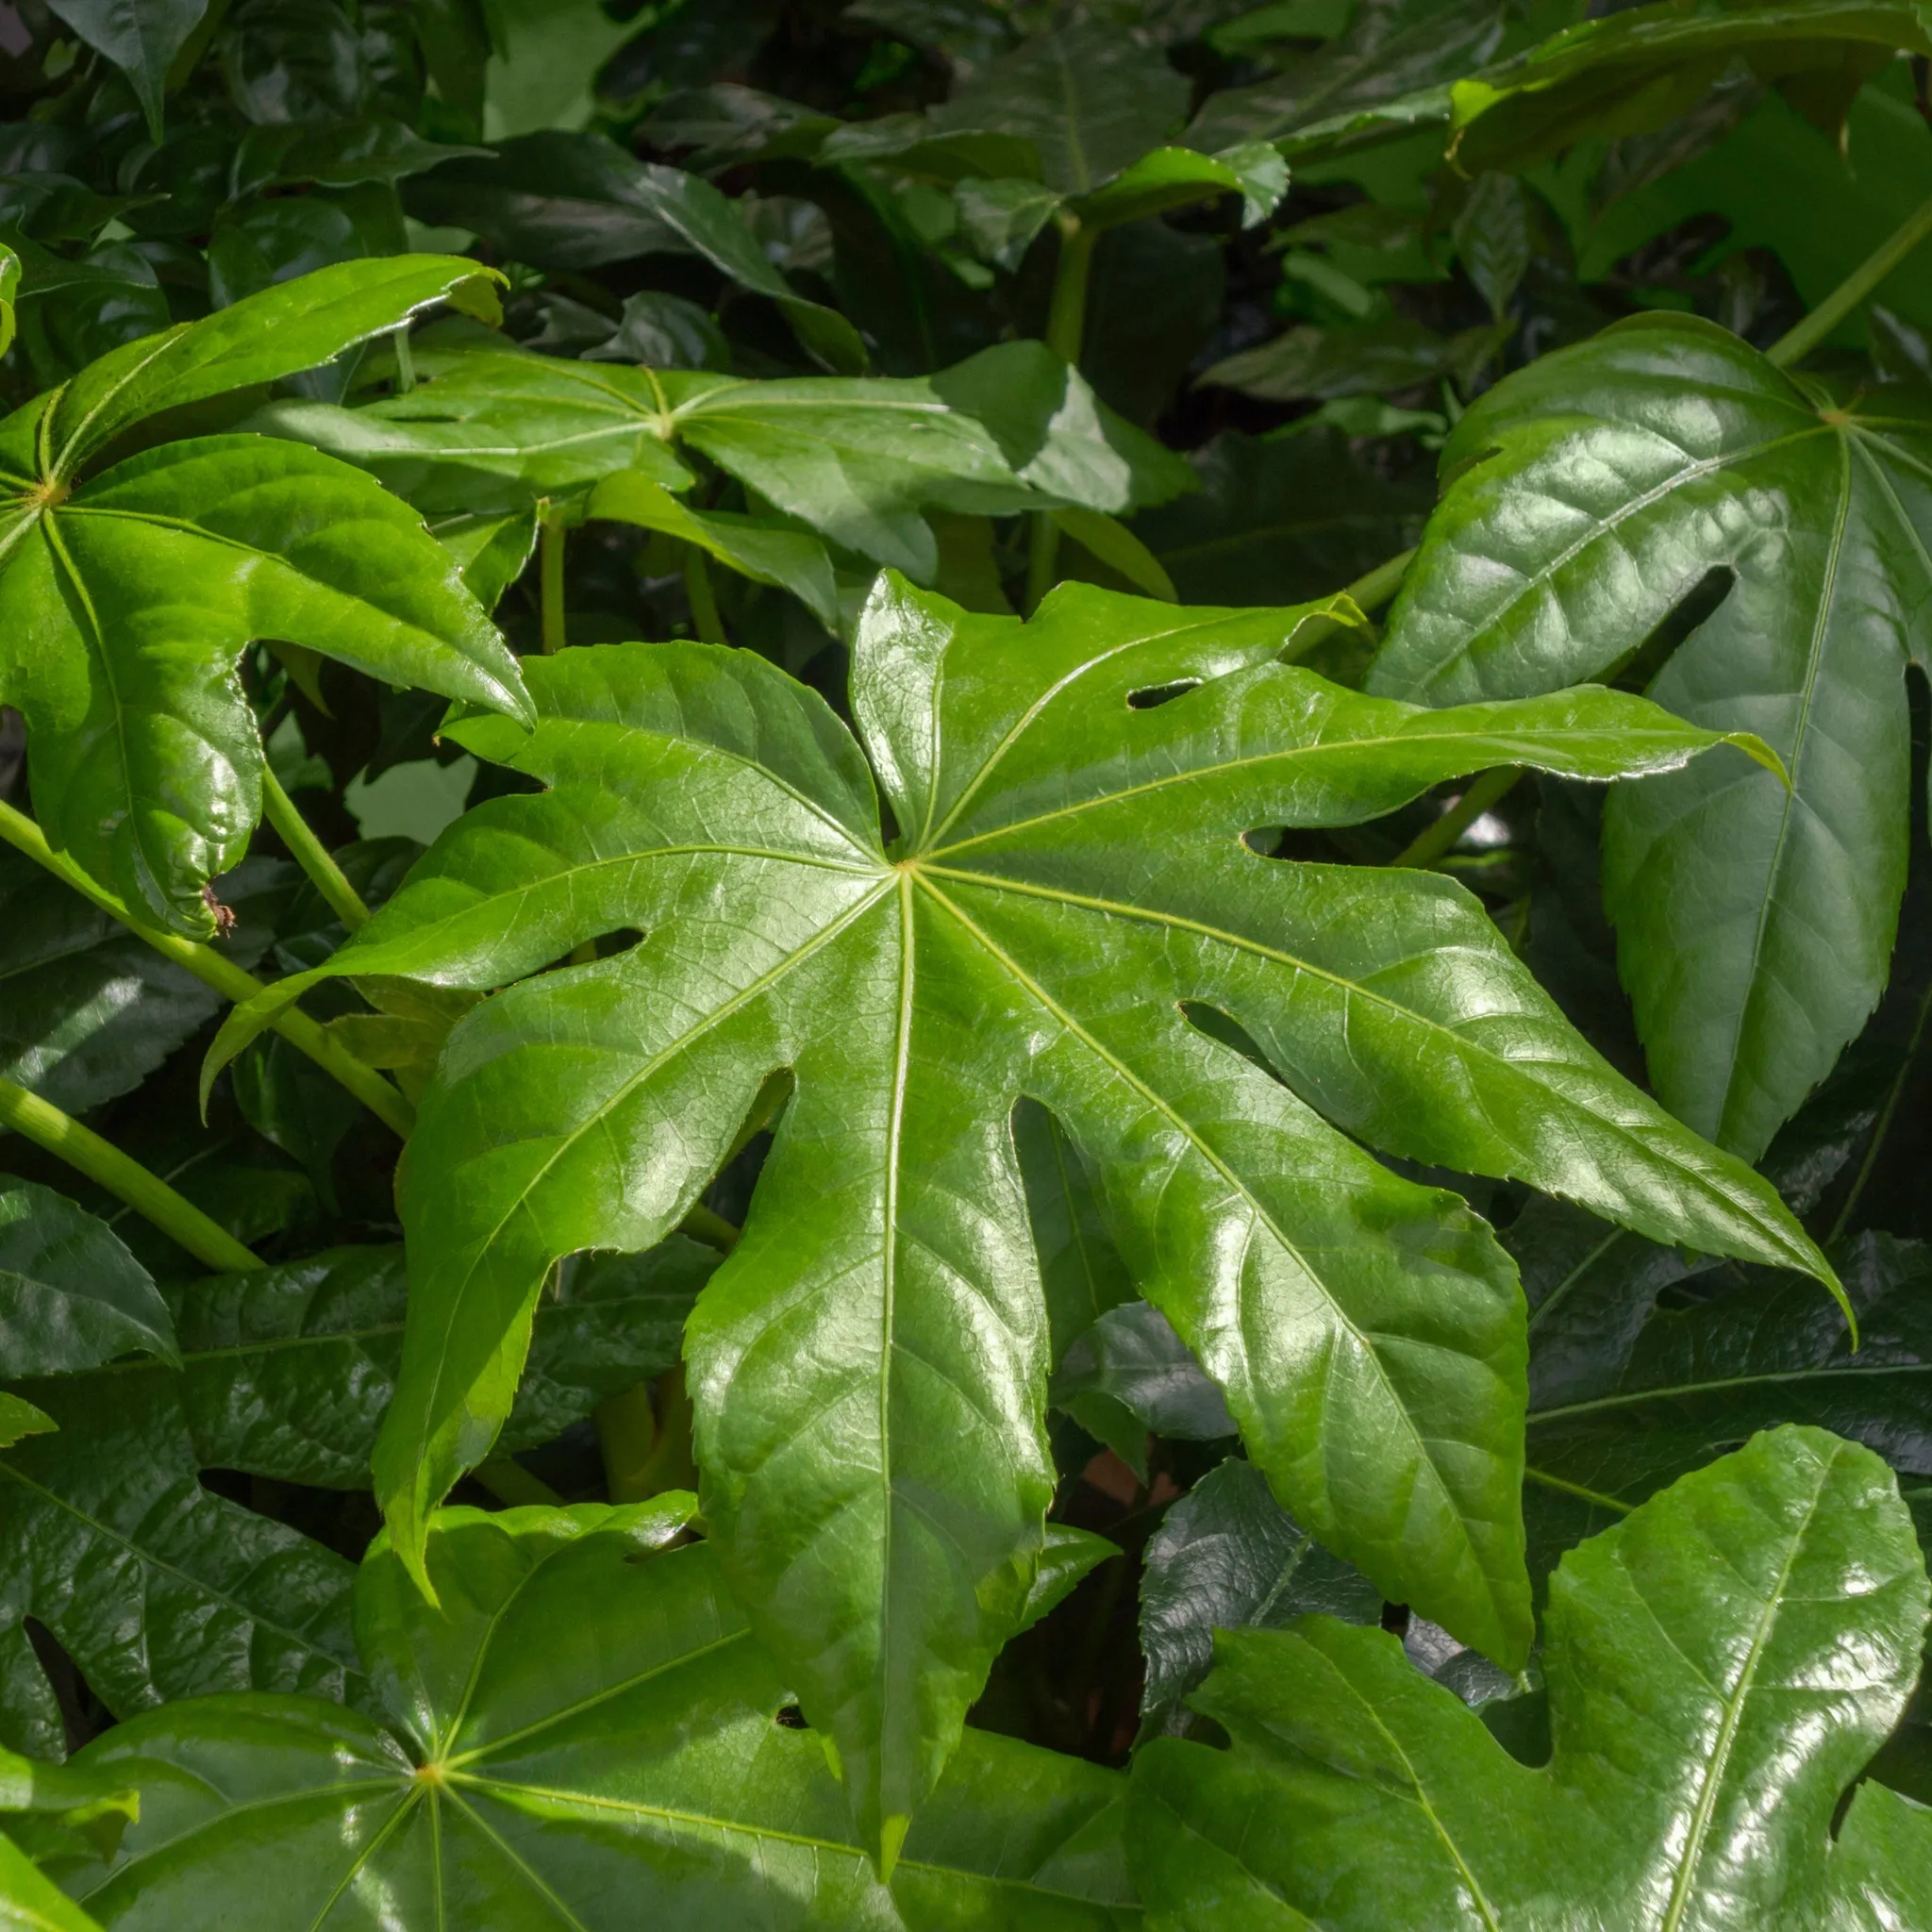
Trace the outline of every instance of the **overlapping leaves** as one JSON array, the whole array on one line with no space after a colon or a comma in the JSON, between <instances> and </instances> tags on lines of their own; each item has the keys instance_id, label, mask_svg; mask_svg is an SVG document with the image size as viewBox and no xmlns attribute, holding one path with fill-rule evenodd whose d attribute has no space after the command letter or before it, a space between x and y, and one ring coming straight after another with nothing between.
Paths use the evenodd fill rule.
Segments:
<instances>
[{"instance_id":1,"label":"overlapping leaves","mask_svg":"<svg viewBox=\"0 0 1932 1932\"><path fill-rule=\"evenodd\" d=\"M1926 661L1917 614L1930 591L1932 414L1915 392L1892 387L1845 401L1801 385L1727 332L1694 319L1639 318L1537 362L1489 392L1460 423L1442 455L1449 484L1397 606L1371 688L1433 703L1536 691L1607 674L1716 571L1734 579L1721 606L1673 655L1650 688L1659 704L1708 726L1756 730L1783 757L1791 783L1707 767L1612 796L1605 816L1605 896L1657 1091L1676 1114L1721 1143L1755 1158L1861 1025L1884 986L1906 873L1908 769L1907 663Z\"/></svg>"},{"instance_id":2,"label":"overlapping leaves","mask_svg":"<svg viewBox=\"0 0 1932 1932\"><path fill-rule=\"evenodd\" d=\"M441 299L477 300L475 263L419 256L331 268L115 351L0 424L0 695L26 714L36 812L52 844L159 924L199 937L215 930L203 888L241 859L259 810L261 746L234 667L242 645L265 635L302 644L385 678L521 713L525 706L513 659L414 514L349 468L298 446L258 437L204 436L114 458L150 420L314 365Z\"/></svg>"},{"instance_id":3,"label":"overlapping leaves","mask_svg":"<svg viewBox=\"0 0 1932 1932\"><path fill-rule=\"evenodd\" d=\"M751 1924L915 1931L969 1924L1094 1932L1135 1923L1119 1839L1124 1785L1116 1774L1004 1739L972 1733L885 1885L853 1839L819 1739L781 1723L788 1691L727 1597L708 1546L662 1550L690 1514L691 1498L672 1495L631 1508L442 1512L426 1552L441 1607L426 1605L394 1554L379 1543L357 1579L356 1627L362 1661L380 1696L376 1720L304 1699L235 1696L187 1702L120 1727L78 1756L73 1773L135 1788L142 1808L111 1861L67 1881L109 1932L243 1922L265 1932L365 1920L407 1932L460 1924L508 1932L603 1923L619 1899L623 1923Z\"/></svg>"},{"instance_id":4,"label":"overlapping leaves","mask_svg":"<svg viewBox=\"0 0 1932 1932\"><path fill-rule=\"evenodd\" d=\"M1417 1675L1392 1637L1315 1616L1286 1632L1241 1631L1217 1640L1217 1670L1192 1702L1231 1735L1229 1752L1164 1739L1147 1747L1134 1768L1136 1878L1160 1932L1381 1928L1399 1924L1523 1932L1573 1923L1583 1897L1592 1924L1657 1930L1748 1924L1780 1932L1917 1925L1932 1907L1932 1812L1874 1783L1861 1784L1832 1842L1835 1807L1901 1714L1919 1670L1929 1597L1924 1562L1894 1478L1874 1454L1815 1429L1783 1427L1692 1475L1566 1557L1552 1586L1544 1658L1555 1754L1542 1769L1517 1762L1453 1694Z\"/></svg>"},{"instance_id":5,"label":"overlapping leaves","mask_svg":"<svg viewBox=\"0 0 1932 1932\"><path fill-rule=\"evenodd\" d=\"M1056 1113L1094 1171L1133 1277L1219 1380L1254 1457L1299 1518L1383 1586L1505 1657L1527 1640L1518 1508L1522 1317L1509 1264L1457 1198L1398 1178L1321 1118L1396 1153L1469 1171L1517 1174L1666 1239L1822 1269L1765 1184L1670 1121L1571 1035L1472 900L1441 877L1279 863L1242 842L1250 829L1375 817L1449 774L1507 759L1597 777L1670 768L1718 741L1633 699L1595 691L1443 714L1354 696L1280 661L1311 616L1324 630L1348 611L1196 612L1063 586L1031 624L975 618L887 578L859 626L853 702L898 839L884 845L866 760L824 703L749 653L640 645L572 652L527 666L542 716L533 737L475 718L449 732L550 788L478 808L443 837L395 900L325 968L495 987L621 926L645 934L627 953L533 979L488 1002L454 1031L412 1143L404 1210L412 1252L411 1327L376 1474L401 1552L413 1560L435 1499L485 1452L507 1408L539 1289L553 1257L582 1246L641 1247L675 1222L721 1162L770 1074L795 1080L740 1245L701 1300L687 1339L708 1518L731 1581L841 1754L865 1836L890 1852L1024 1604L1051 1480L1041 1429L1046 1324L1008 1119L1023 1092ZM1230 1014L1287 1085L1189 1024L1186 1000ZM266 1014L259 1001L229 1025L224 1052Z\"/></svg>"}]
</instances>

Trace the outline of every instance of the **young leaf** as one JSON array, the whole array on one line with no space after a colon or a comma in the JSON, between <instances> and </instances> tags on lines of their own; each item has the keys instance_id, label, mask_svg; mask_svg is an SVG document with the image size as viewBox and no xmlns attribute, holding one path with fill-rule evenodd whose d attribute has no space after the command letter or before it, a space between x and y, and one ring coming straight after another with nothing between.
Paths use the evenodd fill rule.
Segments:
<instances>
[{"instance_id":1,"label":"young leaf","mask_svg":"<svg viewBox=\"0 0 1932 1932\"><path fill-rule=\"evenodd\" d=\"M147 1273L104 1224L42 1185L0 1177L0 1374L10 1378L88 1369L130 1351L144 1351L171 1362L177 1358L170 1312Z\"/></svg>"},{"instance_id":2,"label":"young leaf","mask_svg":"<svg viewBox=\"0 0 1932 1932\"><path fill-rule=\"evenodd\" d=\"M85 478L77 471L125 429L158 412L307 367L458 288L475 268L417 257L327 269L104 358L65 387L0 423L0 481L13 494L0 512L0 692L27 716L36 813L53 846L173 931L209 937L216 924L203 889L240 860L259 810L260 741L234 668L242 646L265 636L305 645L386 678L523 714L526 707L514 659L413 513L352 470L314 452L259 437L210 436L146 450Z\"/></svg>"},{"instance_id":3,"label":"young leaf","mask_svg":"<svg viewBox=\"0 0 1932 1932\"><path fill-rule=\"evenodd\" d=\"M758 383L705 372L643 370L473 351L421 357L424 382L408 393L349 412L324 405L277 404L252 419L252 426L302 440L365 467L425 510L508 510L632 472L671 491L689 489L692 476L673 452L680 444L701 453L761 497L842 548L930 580L938 553L923 507L991 515L1071 504L1116 513L1164 500L1194 485L1189 467L1100 404L1077 373L1038 342L999 345L929 379L791 378Z\"/></svg>"},{"instance_id":4,"label":"young leaf","mask_svg":"<svg viewBox=\"0 0 1932 1932\"><path fill-rule=\"evenodd\" d=\"M1612 795L1605 816L1606 896L1656 1089L1674 1112L1722 1145L1755 1158L1861 1026L1884 986L1905 875L1908 772L1907 661L1929 662L1914 617L1931 588L1932 498L1926 491L1932 413L1896 386L1842 408L1820 399L1726 330L1694 318L1641 317L1539 360L1491 390L1462 419L1442 453L1448 486L1394 610L1370 688L1436 704L1545 691L1605 673L1637 648L1713 570L1736 578L1722 605L1674 653L1650 689L1658 703L1713 728L1748 724L1778 751L1790 778L1703 770Z\"/></svg>"},{"instance_id":5,"label":"young leaf","mask_svg":"<svg viewBox=\"0 0 1932 1932\"><path fill-rule=\"evenodd\" d=\"M779 1722L789 1692L730 1604L708 1545L661 1551L689 1515L690 1497L624 1508L442 1512L427 1547L441 1610L425 1605L393 1553L378 1542L357 1581L357 1630L364 1662L382 1697L378 1722L305 1700L230 1697L183 1703L115 1729L77 1757L76 1768L138 1786L144 1807L110 1868L75 1883L85 1904L113 1932L242 1920L263 1932L294 1932L345 1912L407 1932L460 1924L502 1932L595 1924L770 1924L930 1932L970 1924L1036 1932L1104 1932L1134 1923L1118 1839L1123 1782L1116 1774L1000 1738L974 1733L883 1885L851 1838L820 1740Z\"/></svg>"},{"instance_id":6,"label":"young leaf","mask_svg":"<svg viewBox=\"0 0 1932 1932\"><path fill-rule=\"evenodd\" d=\"M163 90L171 65L208 9L209 0L50 0L50 10L85 42L124 72L142 108L151 139L158 143L162 136Z\"/></svg>"},{"instance_id":7,"label":"young leaf","mask_svg":"<svg viewBox=\"0 0 1932 1932\"><path fill-rule=\"evenodd\" d=\"M536 977L483 1004L453 1032L412 1143L404 1207L412 1255L411 1326L376 1468L399 1550L415 1559L431 1506L497 1431L549 1261L582 1246L641 1247L675 1224L724 1159L768 1074L796 1076L740 1244L699 1303L687 1339L708 1519L729 1575L841 1755L868 1842L879 1844L927 1791L1024 1598L1050 1483L1041 1418L1046 1324L1008 1118L1022 1092L1048 1106L1094 1168L1132 1275L1218 1380L1256 1457L1298 1516L1389 1591L1506 1657L1524 1648L1527 1595L1516 1537L1522 1330L1513 1270L1457 1198L1400 1179L1319 1116L1407 1158L1527 1178L1664 1237L1824 1270L1765 1184L1670 1121L1572 1036L1474 902L1441 875L1279 863L1241 841L1254 825L1347 824L1386 812L1453 773L1510 761L1601 777L1672 767L1718 741L1634 699L1596 691L1441 714L1354 695L1277 659L1305 621L1348 621L1350 610L1193 611L1064 585L1028 624L968 614L886 577L858 626L853 703L900 837L886 850L864 756L824 703L751 653L649 644L574 651L527 664L543 717L533 738L477 717L445 733L550 788L485 804L447 832L402 891L323 969L497 987L620 926L646 935L626 954ZM1190 1024L1185 1000L1231 1013L1289 1085ZM297 978L231 1018L217 1058L309 980Z\"/></svg>"},{"instance_id":8,"label":"young leaf","mask_svg":"<svg viewBox=\"0 0 1932 1932\"><path fill-rule=\"evenodd\" d=\"M1555 1755L1535 1771L1510 1757L1457 1697L1415 1672L1391 1636L1312 1617L1288 1632L1236 1631L1217 1639L1217 1670L1191 1702L1230 1732L1232 1751L1158 1740L1136 1761L1130 1846L1141 1892L1160 1932L1310 1925L1371 1932L1400 1924L1504 1932L1590 1923L1648 1932L1749 1924L1809 1932L1916 1924L1932 1858L1932 1811L1864 1785L1833 1845L1834 1807L1900 1715L1919 1668L1928 1596L1924 1563L1891 1474L1872 1452L1814 1429L1782 1428L1690 1477L1566 1557L1552 1590L1544 1659Z\"/></svg>"}]
</instances>

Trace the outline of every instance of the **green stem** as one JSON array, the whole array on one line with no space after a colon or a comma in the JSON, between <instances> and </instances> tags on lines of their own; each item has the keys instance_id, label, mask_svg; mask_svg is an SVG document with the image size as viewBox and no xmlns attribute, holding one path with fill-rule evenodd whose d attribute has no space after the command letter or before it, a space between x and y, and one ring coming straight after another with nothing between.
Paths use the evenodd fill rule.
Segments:
<instances>
[{"instance_id":1,"label":"green stem","mask_svg":"<svg viewBox=\"0 0 1932 1932\"><path fill-rule=\"evenodd\" d=\"M392 340L396 362L395 392L399 394L409 393L415 386L415 375L408 326L407 323L393 332Z\"/></svg>"},{"instance_id":2,"label":"green stem","mask_svg":"<svg viewBox=\"0 0 1932 1932\"><path fill-rule=\"evenodd\" d=\"M741 1230L724 1217L701 1202L692 1206L679 1224L680 1231L696 1240L728 1254L740 1240Z\"/></svg>"},{"instance_id":3,"label":"green stem","mask_svg":"<svg viewBox=\"0 0 1932 1932\"><path fill-rule=\"evenodd\" d=\"M1932 231L1932 200L1928 200L1903 223L1880 246L1816 308L1767 352L1767 359L1779 368L1791 368L1810 354L1853 309L1865 300Z\"/></svg>"},{"instance_id":4,"label":"green stem","mask_svg":"<svg viewBox=\"0 0 1932 1932\"><path fill-rule=\"evenodd\" d=\"M546 502L540 516L540 576L541 649L547 654L554 654L564 648L567 641L564 565L566 536L562 507Z\"/></svg>"},{"instance_id":5,"label":"green stem","mask_svg":"<svg viewBox=\"0 0 1932 1932\"><path fill-rule=\"evenodd\" d=\"M228 1273L262 1268L261 1260L159 1177L58 1108L16 1084L0 1078L0 1124L23 1135L92 1179L137 1211L188 1253L216 1272Z\"/></svg>"},{"instance_id":6,"label":"green stem","mask_svg":"<svg viewBox=\"0 0 1932 1932\"><path fill-rule=\"evenodd\" d=\"M293 858L330 907L351 931L367 923L372 913L330 853L308 824L266 762L262 769L263 799L266 817Z\"/></svg>"},{"instance_id":7,"label":"green stem","mask_svg":"<svg viewBox=\"0 0 1932 1932\"><path fill-rule=\"evenodd\" d=\"M699 638L708 643L725 644L728 641L711 581L707 558L695 545L686 544L683 569L684 580L694 625Z\"/></svg>"},{"instance_id":8,"label":"green stem","mask_svg":"<svg viewBox=\"0 0 1932 1932\"><path fill-rule=\"evenodd\" d=\"M1500 799L1523 777L1521 768L1504 766L1491 770L1475 779L1458 801L1422 833L1390 864L1402 867L1426 868L1449 852L1470 825Z\"/></svg>"},{"instance_id":9,"label":"green stem","mask_svg":"<svg viewBox=\"0 0 1932 1932\"><path fill-rule=\"evenodd\" d=\"M241 1004L262 991L264 983L209 947L153 929L135 918L124 903L53 851L38 824L9 806L0 802L0 838L42 866L162 955L232 1002ZM406 1140L414 1124L413 1110L403 1095L376 1071L348 1052L331 1033L292 1005L271 1023L275 1029Z\"/></svg>"},{"instance_id":10,"label":"green stem","mask_svg":"<svg viewBox=\"0 0 1932 1932\"><path fill-rule=\"evenodd\" d=\"M562 1503L562 1497L547 1484L525 1469L507 1454L491 1458L471 1472L473 1478L500 1502L512 1507L534 1505L556 1507Z\"/></svg>"},{"instance_id":11,"label":"green stem","mask_svg":"<svg viewBox=\"0 0 1932 1932\"><path fill-rule=\"evenodd\" d=\"M1046 345L1071 365L1078 367L1084 343L1085 320L1096 231L1082 225L1076 217L1063 210L1058 218L1060 244L1045 334ZM1032 520L1024 606L1029 615L1056 582L1059 529L1047 512L1036 512Z\"/></svg>"},{"instance_id":12,"label":"green stem","mask_svg":"<svg viewBox=\"0 0 1932 1932\"><path fill-rule=\"evenodd\" d=\"M1345 588L1341 594L1348 596L1365 615L1371 615L1393 598L1417 553L1411 548L1385 561Z\"/></svg>"},{"instance_id":13,"label":"green stem","mask_svg":"<svg viewBox=\"0 0 1932 1932\"><path fill-rule=\"evenodd\" d=\"M646 1380L604 1399L594 1409L593 1422L605 1470L608 1501L618 1505L646 1500L653 1491L644 1487L658 1443L658 1429L650 1383Z\"/></svg>"}]
</instances>

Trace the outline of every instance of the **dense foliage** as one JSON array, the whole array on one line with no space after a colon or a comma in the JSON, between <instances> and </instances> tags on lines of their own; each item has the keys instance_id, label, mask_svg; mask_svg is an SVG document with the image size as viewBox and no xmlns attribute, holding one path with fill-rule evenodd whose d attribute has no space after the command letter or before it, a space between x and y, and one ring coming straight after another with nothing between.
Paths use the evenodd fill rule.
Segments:
<instances>
[{"instance_id":1,"label":"dense foliage","mask_svg":"<svg viewBox=\"0 0 1932 1932\"><path fill-rule=\"evenodd\" d=\"M1924 1187L1932 894L1924 816L1932 640L1932 11L1909 0L20 0L0 9L0 1923L48 1929L810 1926L1544 1931L1932 1926L1932 1740L1920 1680L1932 1600L1932 1222Z\"/></svg>"}]
</instances>

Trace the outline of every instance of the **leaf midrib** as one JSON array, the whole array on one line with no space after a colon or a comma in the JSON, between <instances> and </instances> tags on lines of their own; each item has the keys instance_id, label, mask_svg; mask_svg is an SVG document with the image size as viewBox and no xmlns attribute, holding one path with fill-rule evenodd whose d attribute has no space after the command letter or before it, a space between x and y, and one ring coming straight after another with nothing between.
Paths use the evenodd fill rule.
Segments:
<instances>
[{"instance_id":1,"label":"leaf midrib","mask_svg":"<svg viewBox=\"0 0 1932 1932\"><path fill-rule=\"evenodd\" d=\"M1759 1372L1617 1391L1605 1396L1528 1412L1525 1425L1530 1427L1586 1415L1639 1407L1650 1403L1669 1401L1751 1388L1846 1380L1852 1381L1932 1375L1932 1362L1884 1363Z\"/></svg>"}]
</instances>

